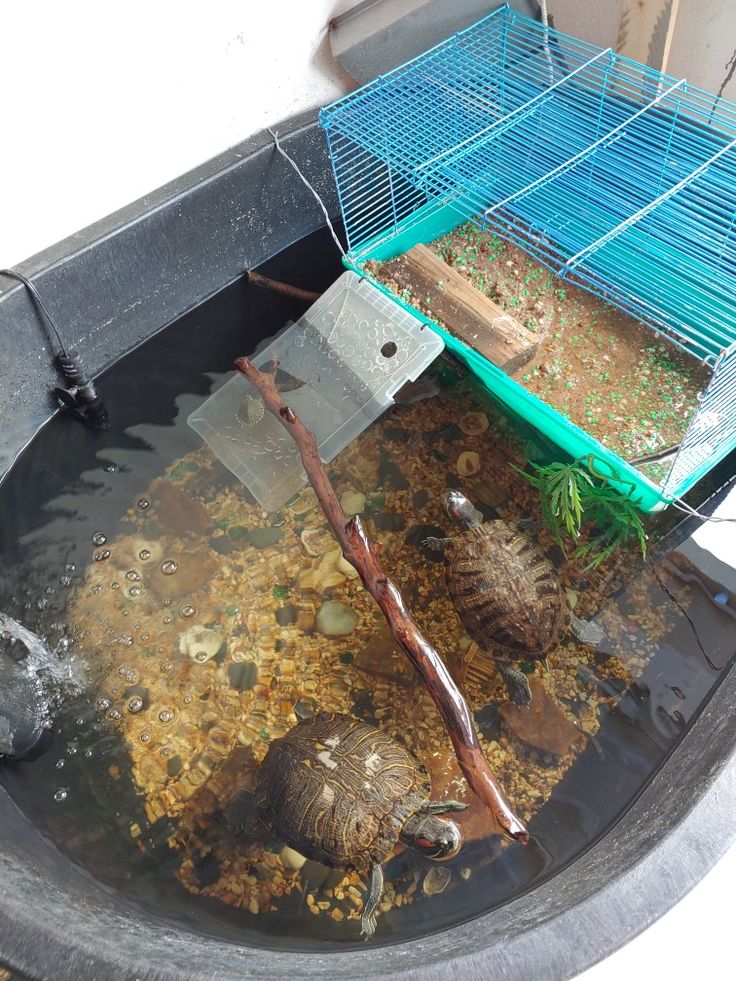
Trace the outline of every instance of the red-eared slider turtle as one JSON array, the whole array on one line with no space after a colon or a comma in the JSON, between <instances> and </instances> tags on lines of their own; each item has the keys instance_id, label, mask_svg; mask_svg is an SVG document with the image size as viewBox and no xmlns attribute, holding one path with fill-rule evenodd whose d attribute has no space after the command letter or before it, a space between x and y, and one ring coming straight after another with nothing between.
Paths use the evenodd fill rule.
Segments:
<instances>
[{"instance_id":1,"label":"red-eared slider turtle","mask_svg":"<svg viewBox=\"0 0 736 981\"><path fill-rule=\"evenodd\" d=\"M462 845L459 827L439 814L464 809L465 805L452 801L434 802L430 800L430 782L424 767L401 745L380 729L343 714L322 712L297 724L282 737L272 742L258 772L255 800L255 811L275 836L308 858L334 868L370 875L369 894L364 907L361 933L369 938L375 931L377 907L384 887L381 865L399 842L418 849L428 858L438 860L454 856Z\"/></svg>"},{"instance_id":2,"label":"red-eared slider turtle","mask_svg":"<svg viewBox=\"0 0 736 981\"><path fill-rule=\"evenodd\" d=\"M526 705L532 697L526 676L512 662L540 660L557 644L568 621L567 603L553 565L538 545L527 536L502 520L493 520L483 523L481 515L461 492L452 489L443 496L448 515L464 530L455 538L428 538L424 544L443 552L448 590L461 620L470 638L495 661L505 681L512 701Z\"/></svg>"}]
</instances>

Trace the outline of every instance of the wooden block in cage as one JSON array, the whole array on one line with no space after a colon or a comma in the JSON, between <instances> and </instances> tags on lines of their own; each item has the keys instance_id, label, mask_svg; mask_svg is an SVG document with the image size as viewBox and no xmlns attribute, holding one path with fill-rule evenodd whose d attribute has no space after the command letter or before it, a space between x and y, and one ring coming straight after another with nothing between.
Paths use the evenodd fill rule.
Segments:
<instances>
[{"instance_id":1,"label":"wooden block in cage","mask_svg":"<svg viewBox=\"0 0 736 981\"><path fill-rule=\"evenodd\" d=\"M536 336L474 286L458 271L450 266L424 245L418 245L391 262L393 277L402 288L409 288L414 299L451 333L507 373L511 375L532 358L539 346Z\"/></svg>"}]
</instances>

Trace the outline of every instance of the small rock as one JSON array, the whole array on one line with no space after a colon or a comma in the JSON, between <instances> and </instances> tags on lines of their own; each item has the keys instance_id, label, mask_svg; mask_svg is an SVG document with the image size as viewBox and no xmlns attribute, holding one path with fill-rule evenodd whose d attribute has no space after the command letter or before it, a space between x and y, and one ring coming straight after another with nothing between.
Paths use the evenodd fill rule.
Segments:
<instances>
[{"instance_id":1,"label":"small rock","mask_svg":"<svg viewBox=\"0 0 736 981\"><path fill-rule=\"evenodd\" d=\"M410 435L408 430L399 426L386 426L383 431L383 434L386 439L393 442L404 443L409 439Z\"/></svg>"},{"instance_id":2,"label":"small rock","mask_svg":"<svg viewBox=\"0 0 736 981\"><path fill-rule=\"evenodd\" d=\"M333 546L331 550L323 555L319 563L301 573L299 577L299 588L304 589L311 589L319 593L323 593L328 589L341 585L346 578L356 578L358 574L354 567L344 559L340 547L333 541Z\"/></svg>"},{"instance_id":3,"label":"small rock","mask_svg":"<svg viewBox=\"0 0 736 981\"><path fill-rule=\"evenodd\" d=\"M288 846L284 846L281 850L279 854L281 860L290 870L297 871L303 867L308 859L295 850Z\"/></svg>"},{"instance_id":4,"label":"small rock","mask_svg":"<svg viewBox=\"0 0 736 981\"><path fill-rule=\"evenodd\" d=\"M195 535L205 535L212 526L213 522L203 505L187 496L182 490L168 481L160 480L153 487L152 500L156 522L163 531L176 536Z\"/></svg>"},{"instance_id":5,"label":"small rock","mask_svg":"<svg viewBox=\"0 0 736 981\"><path fill-rule=\"evenodd\" d=\"M461 440L464 434L461 428L456 423L450 423L426 433L427 440L432 444L443 441L454 442Z\"/></svg>"},{"instance_id":6,"label":"small rock","mask_svg":"<svg viewBox=\"0 0 736 981\"><path fill-rule=\"evenodd\" d=\"M583 643L596 647L605 639L605 632L599 625L592 621L584 621L572 615L570 622L571 629L576 638Z\"/></svg>"},{"instance_id":7,"label":"small rock","mask_svg":"<svg viewBox=\"0 0 736 981\"><path fill-rule=\"evenodd\" d=\"M292 604L288 604L279 608L275 612L275 616L277 623L281 626L288 626L295 623L297 621L299 610Z\"/></svg>"},{"instance_id":8,"label":"small rock","mask_svg":"<svg viewBox=\"0 0 736 981\"><path fill-rule=\"evenodd\" d=\"M191 552L167 550L166 560L175 564L175 573L165 574L158 563L152 568L148 562L141 570L145 582L159 598L175 598L195 592L207 583L219 571L220 565L206 545Z\"/></svg>"},{"instance_id":9,"label":"small rock","mask_svg":"<svg viewBox=\"0 0 736 981\"><path fill-rule=\"evenodd\" d=\"M388 485L392 487L396 490L406 490L409 486L409 482L398 465L391 458L385 447L381 447L379 453L380 462L379 465L379 480L382 485Z\"/></svg>"},{"instance_id":10,"label":"small rock","mask_svg":"<svg viewBox=\"0 0 736 981\"><path fill-rule=\"evenodd\" d=\"M479 729L485 738L489 740L497 740L500 733L501 723L501 718L498 706L492 703L474 713L475 721Z\"/></svg>"},{"instance_id":11,"label":"small rock","mask_svg":"<svg viewBox=\"0 0 736 981\"><path fill-rule=\"evenodd\" d=\"M478 454L474 451L465 451L458 456L456 464L457 473L462 477L472 476L480 471L480 459Z\"/></svg>"},{"instance_id":12,"label":"small rock","mask_svg":"<svg viewBox=\"0 0 736 981\"><path fill-rule=\"evenodd\" d=\"M318 709L317 703L312 699L307 698L303 699L299 699L293 706L293 710L298 720L302 721L306 719L311 718L317 713Z\"/></svg>"},{"instance_id":13,"label":"small rock","mask_svg":"<svg viewBox=\"0 0 736 981\"><path fill-rule=\"evenodd\" d=\"M487 415L483 412L476 412L466 413L460 420L460 428L465 435L478 435L487 431L489 427L489 421Z\"/></svg>"},{"instance_id":14,"label":"small rock","mask_svg":"<svg viewBox=\"0 0 736 981\"><path fill-rule=\"evenodd\" d=\"M406 519L400 512L380 512L372 515L371 519L376 527L381 530L394 532L402 530L406 524Z\"/></svg>"},{"instance_id":15,"label":"small rock","mask_svg":"<svg viewBox=\"0 0 736 981\"><path fill-rule=\"evenodd\" d=\"M427 489L421 488L414 493L412 503L414 508L421 509L425 507L429 500L430 494Z\"/></svg>"},{"instance_id":16,"label":"small rock","mask_svg":"<svg viewBox=\"0 0 736 981\"><path fill-rule=\"evenodd\" d=\"M244 536L248 544L257 549L264 549L274 545L281 541L283 534L283 529L274 527L261 527L248 530Z\"/></svg>"},{"instance_id":17,"label":"small rock","mask_svg":"<svg viewBox=\"0 0 736 981\"><path fill-rule=\"evenodd\" d=\"M234 542L225 535L222 535L211 539L209 543L211 548L220 555L227 555L236 551L238 547L235 542Z\"/></svg>"},{"instance_id":18,"label":"small rock","mask_svg":"<svg viewBox=\"0 0 736 981\"><path fill-rule=\"evenodd\" d=\"M357 616L351 607L336 601L329 601L322 604L316 615L316 630L326 636L344 636L352 633L357 625Z\"/></svg>"},{"instance_id":19,"label":"small rock","mask_svg":"<svg viewBox=\"0 0 736 981\"><path fill-rule=\"evenodd\" d=\"M555 700L547 692L540 680L534 677L528 677L533 699L530 704L524 706L507 703L500 706L499 712L504 725L515 737L528 746L551 754L556 757L564 756L581 734L580 730L569 721Z\"/></svg>"},{"instance_id":20,"label":"small rock","mask_svg":"<svg viewBox=\"0 0 736 981\"><path fill-rule=\"evenodd\" d=\"M340 504L347 515L351 516L362 513L366 504L366 495L361 492L352 490L344 492L340 499Z\"/></svg>"},{"instance_id":21,"label":"small rock","mask_svg":"<svg viewBox=\"0 0 736 981\"><path fill-rule=\"evenodd\" d=\"M179 636L179 652L187 655L198 663L205 663L213 658L221 648L223 641L220 631L209 627L193 626Z\"/></svg>"},{"instance_id":22,"label":"small rock","mask_svg":"<svg viewBox=\"0 0 736 981\"><path fill-rule=\"evenodd\" d=\"M416 672L412 665L397 645L387 624L379 622L375 631L365 645L356 655L353 661L354 667L375 677L384 677L404 687L410 687L416 679Z\"/></svg>"},{"instance_id":23,"label":"small rock","mask_svg":"<svg viewBox=\"0 0 736 981\"><path fill-rule=\"evenodd\" d=\"M326 528L306 528L300 533L301 540L307 554L313 557L319 557L334 546L334 537Z\"/></svg>"},{"instance_id":24,"label":"small rock","mask_svg":"<svg viewBox=\"0 0 736 981\"><path fill-rule=\"evenodd\" d=\"M315 626L315 616L313 610L300 609L296 621L297 628L306 634L310 634L314 632Z\"/></svg>"},{"instance_id":25,"label":"small rock","mask_svg":"<svg viewBox=\"0 0 736 981\"><path fill-rule=\"evenodd\" d=\"M238 691L243 692L252 689L256 682L258 674L256 662L252 661L244 661L231 664L228 669L228 676L230 686Z\"/></svg>"},{"instance_id":26,"label":"small rock","mask_svg":"<svg viewBox=\"0 0 736 981\"><path fill-rule=\"evenodd\" d=\"M221 873L219 864L214 853L211 852L206 855L201 855L193 860L193 869L199 888L202 889L212 885L219 880Z\"/></svg>"},{"instance_id":27,"label":"small rock","mask_svg":"<svg viewBox=\"0 0 736 981\"><path fill-rule=\"evenodd\" d=\"M311 891L315 891L325 886L333 870L322 864L313 860L306 860L301 869L301 877L307 889Z\"/></svg>"},{"instance_id":28,"label":"small rock","mask_svg":"<svg viewBox=\"0 0 736 981\"><path fill-rule=\"evenodd\" d=\"M468 867L463 867L459 870L459 874L462 879L466 881L469 880L472 874L472 870Z\"/></svg>"},{"instance_id":29,"label":"small rock","mask_svg":"<svg viewBox=\"0 0 736 981\"><path fill-rule=\"evenodd\" d=\"M440 894L446 889L451 879L452 874L450 869L447 866L439 865L430 869L425 876L422 886L423 893L428 896Z\"/></svg>"}]
</instances>

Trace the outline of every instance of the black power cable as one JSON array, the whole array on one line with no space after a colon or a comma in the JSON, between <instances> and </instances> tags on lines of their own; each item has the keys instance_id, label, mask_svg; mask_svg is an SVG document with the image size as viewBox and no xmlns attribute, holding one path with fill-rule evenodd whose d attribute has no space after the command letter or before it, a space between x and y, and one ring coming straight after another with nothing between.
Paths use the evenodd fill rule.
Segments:
<instances>
[{"instance_id":1,"label":"black power cable","mask_svg":"<svg viewBox=\"0 0 736 981\"><path fill-rule=\"evenodd\" d=\"M107 410L98 393L95 385L86 372L79 352L73 349L67 349L53 319L34 284L25 275L14 269L0 269L0 274L15 279L24 285L31 296L40 319L49 334L55 338L58 350L54 360L57 370L61 373L68 388L54 387L54 394L58 404L67 409L80 421L94 429L109 429L109 416Z\"/></svg>"}]
</instances>

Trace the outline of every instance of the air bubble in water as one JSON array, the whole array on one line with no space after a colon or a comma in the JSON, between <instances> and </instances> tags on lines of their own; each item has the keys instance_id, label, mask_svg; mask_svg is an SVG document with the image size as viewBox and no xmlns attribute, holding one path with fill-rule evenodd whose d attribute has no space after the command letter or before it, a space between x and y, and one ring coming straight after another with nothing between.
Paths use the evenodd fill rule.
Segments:
<instances>
[{"instance_id":1,"label":"air bubble in water","mask_svg":"<svg viewBox=\"0 0 736 981\"><path fill-rule=\"evenodd\" d=\"M113 708L109 713L109 718L116 720L121 720L122 716L121 712L117 709Z\"/></svg>"},{"instance_id":2,"label":"air bubble in water","mask_svg":"<svg viewBox=\"0 0 736 981\"><path fill-rule=\"evenodd\" d=\"M57 802L64 802L67 798L69 793L68 788L61 787L56 790L54 794L54 800Z\"/></svg>"},{"instance_id":3,"label":"air bubble in water","mask_svg":"<svg viewBox=\"0 0 736 981\"><path fill-rule=\"evenodd\" d=\"M71 583L72 579L70 575L63 575L59 577L59 584L67 588Z\"/></svg>"},{"instance_id":4,"label":"air bubble in water","mask_svg":"<svg viewBox=\"0 0 736 981\"><path fill-rule=\"evenodd\" d=\"M174 716L174 712L169 709L162 709L159 714L159 720L163 723L167 723L173 720Z\"/></svg>"},{"instance_id":5,"label":"air bubble in water","mask_svg":"<svg viewBox=\"0 0 736 981\"><path fill-rule=\"evenodd\" d=\"M192 696L189 694L183 696L183 703L186 704L190 704L192 701Z\"/></svg>"},{"instance_id":6,"label":"air bubble in water","mask_svg":"<svg viewBox=\"0 0 736 981\"><path fill-rule=\"evenodd\" d=\"M164 672L171 672L174 666L171 661L164 661L161 666L161 670Z\"/></svg>"},{"instance_id":7,"label":"air bubble in water","mask_svg":"<svg viewBox=\"0 0 736 981\"><path fill-rule=\"evenodd\" d=\"M167 625L172 623L173 622L173 618L169 616L163 618L163 623Z\"/></svg>"},{"instance_id":8,"label":"air bubble in water","mask_svg":"<svg viewBox=\"0 0 736 981\"><path fill-rule=\"evenodd\" d=\"M64 567L64 571L69 573L75 571L76 567L74 563L66 563Z\"/></svg>"},{"instance_id":9,"label":"air bubble in water","mask_svg":"<svg viewBox=\"0 0 736 981\"><path fill-rule=\"evenodd\" d=\"M146 731L145 731L140 734L140 741L145 743L149 741L150 741L150 733Z\"/></svg>"},{"instance_id":10,"label":"air bubble in water","mask_svg":"<svg viewBox=\"0 0 736 981\"><path fill-rule=\"evenodd\" d=\"M129 594L132 598L133 597L140 595L141 591L140 587L136 586L130 587Z\"/></svg>"},{"instance_id":11,"label":"air bubble in water","mask_svg":"<svg viewBox=\"0 0 736 981\"><path fill-rule=\"evenodd\" d=\"M90 748L86 750L84 754L85 758L89 758L88 759L93 757L93 750Z\"/></svg>"},{"instance_id":12,"label":"air bubble in water","mask_svg":"<svg viewBox=\"0 0 736 981\"><path fill-rule=\"evenodd\" d=\"M139 554L139 558L143 561L150 559L151 553L149 549L144 548L140 550Z\"/></svg>"},{"instance_id":13,"label":"air bubble in water","mask_svg":"<svg viewBox=\"0 0 736 981\"><path fill-rule=\"evenodd\" d=\"M171 598L166 598L162 599L162 606L167 607L171 606L172 602Z\"/></svg>"},{"instance_id":14,"label":"air bubble in water","mask_svg":"<svg viewBox=\"0 0 736 981\"><path fill-rule=\"evenodd\" d=\"M101 585L97 584L91 588L91 593L96 595L100 593L102 589Z\"/></svg>"},{"instance_id":15,"label":"air bubble in water","mask_svg":"<svg viewBox=\"0 0 736 981\"><path fill-rule=\"evenodd\" d=\"M99 546L106 544L107 538L105 534L101 532L96 532L90 537L94 545Z\"/></svg>"},{"instance_id":16,"label":"air bubble in water","mask_svg":"<svg viewBox=\"0 0 736 981\"><path fill-rule=\"evenodd\" d=\"M112 590L116 590L120 588L120 583L116 581L112 581L114 582L111 582L110 587Z\"/></svg>"},{"instance_id":17,"label":"air bubble in water","mask_svg":"<svg viewBox=\"0 0 736 981\"><path fill-rule=\"evenodd\" d=\"M56 762L55 767L58 769L62 769L65 765L65 759L61 758Z\"/></svg>"},{"instance_id":18,"label":"air bubble in water","mask_svg":"<svg viewBox=\"0 0 736 981\"><path fill-rule=\"evenodd\" d=\"M94 561L99 562L103 561L109 558L111 553L109 549L104 549L94 553L93 557Z\"/></svg>"},{"instance_id":19,"label":"air bubble in water","mask_svg":"<svg viewBox=\"0 0 736 981\"><path fill-rule=\"evenodd\" d=\"M140 638L142 642L146 642L150 639L150 635L147 633L143 633Z\"/></svg>"},{"instance_id":20,"label":"air bubble in water","mask_svg":"<svg viewBox=\"0 0 736 981\"><path fill-rule=\"evenodd\" d=\"M126 578L130 581L136 582L140 580L140 576L138 572L134 570L129 570L126 574Z\"/></svg>"},{"instance_id":21,"label":"air bubble in water","mask_svg":"<svg viewBox=\"0 0 736 981\"><path fill-rule=\"evenodd\" d=\"M178 567L177 562L171 559L166 559L161 564L161 572L165 575L173 575L177 571Z\"/></svg>"},{"instance_id":22,"label":"air bubble in water","mask_svg":"<svg viewBox=\"0 0 736 981\"><path fill-rule=\"evenodd\" d=\"M129 634L122 634L119 639L120 643L126 646L132 646L134 642L134 638ZM122 668L120 672L122 675Z\"/></svg>"},{"instance_id":23,"label":"air bubble in water","mask_svg":"<svg viewBox=\"0 0 736 981\"><path fill-rule=\"evenodd\" d=\"M117 471L118 469L117 465L114 463L110 463L104 466L104 468L105 472L112 473Z\"/></svg>"},{"instance_id":24,"label":"air bubble in water","mask_svg":"<svg viewBox=\"0 0 736 981\"><path fill-rule=\"evenodd\" d=\"M196 607L192 604L187 604L182 607L181 612L182 617L186 618L190 618L196 615Z\"/></svg>"},{"instance_id":25,"label":"air bubble in water","mask_svg":"<svg viewBox=\"0 0 736 981\"><path fill-rule=\"evenodd\" d=\"M133 696L128 703L128 710L132 713L138 713L143 709L144 705L144 699L140 696Z\"/></svg>"},{"instance_id":26,"label":"air bubble in water","mask_svg":"<svg viewBox=\"0 0 736 981\"><path fill-rule=\"evenodd\" d=\"M137 505L139 509L144 510L149 507L150 503L147 498L138 498Z\"/></svg>"},{"instance_id":27,"label":"air bubble in water","mask_svg":"<svg viewBox=\"0 0 736 981\"><path fill-rule=\"evenodd\" d=\"M118 670L118 673L126 680L132 684L136 683L138 678L136 671L128 665L121 665Z\"/></svg>"},{"instance_id":28,"label":"air bubble in water","mask_svg":"<svg viewBox=\"0 0 736 981\"><path fill-rule=\"evenodd\" d=\"M96 704L97 711L106 711L110 707L111 703L110 699L104 696L97 697Z\"/></svg>"},{"instance_id":29,"label":"air bubble in water","mask_svg":"<svg viewBox=\"0 0 736 981\"><path fill-rule=\"evenodd\" d=\"M199 651L194 654L195 660L201 663L207 661L208 655L206 651Z\"/></svg>"}]
</instances>

